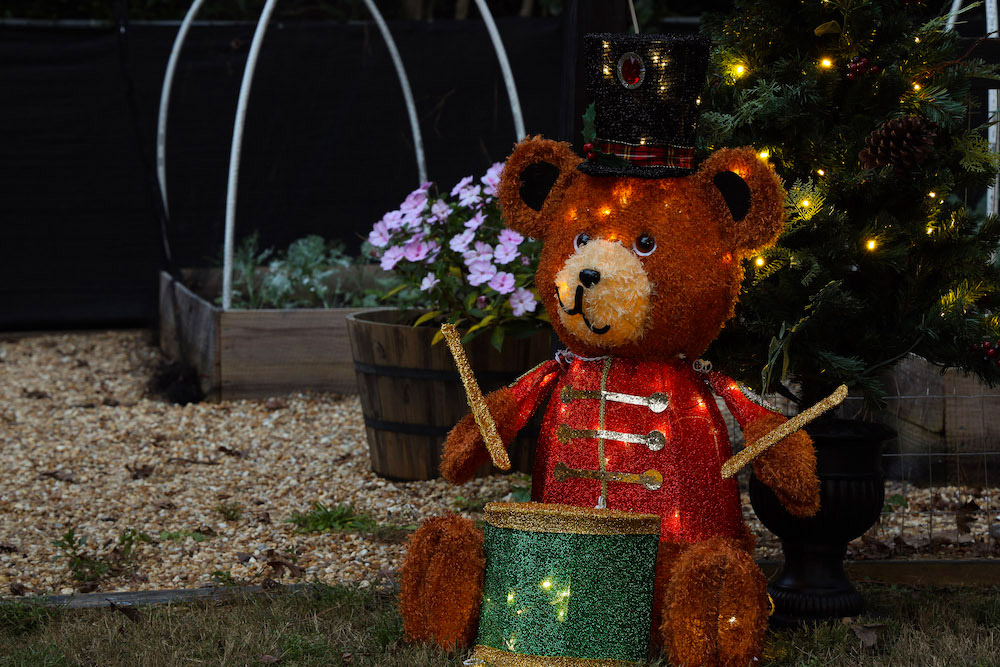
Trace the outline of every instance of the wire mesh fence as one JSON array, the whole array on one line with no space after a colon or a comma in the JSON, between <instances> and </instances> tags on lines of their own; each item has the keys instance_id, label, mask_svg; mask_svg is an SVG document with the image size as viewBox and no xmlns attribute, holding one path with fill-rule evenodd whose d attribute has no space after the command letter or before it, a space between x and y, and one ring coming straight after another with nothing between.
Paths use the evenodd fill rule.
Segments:
<instances>
[{"instance_id":1,"label":"wire mesh fence","mask_svg":"<svg viewBox=\"0 0 1000 667\"><path fill-rule=\"evenodd\" d=\"M849 545L848 557L860 559L903 558L1000 558L1000 388L989 388L974 378L955 371L944 371L913 356L900 363L885 379L889 394L885 408L874 413L866 409L861 398L849 397L839 409L839 416L879 422L893 428L898 436L885 443L882 459L886 481L885 500L880 520L869 532ZM758 556L767 557L780 553L779 540L748 513L748 523L758 538ZM787 415L795 414L795 406L782 397L771 395L766 398ZM732 441L742 446L742 434L724 409ZM745 507L749 507L746 491L747 470L741 476Z\"/></svg>"}]
</instances>

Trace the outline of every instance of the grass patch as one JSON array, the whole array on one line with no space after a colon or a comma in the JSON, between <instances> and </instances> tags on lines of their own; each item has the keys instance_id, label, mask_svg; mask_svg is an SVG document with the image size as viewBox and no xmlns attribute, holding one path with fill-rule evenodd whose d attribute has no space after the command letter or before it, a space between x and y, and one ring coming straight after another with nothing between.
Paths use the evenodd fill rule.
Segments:
<instances>
[{"instance_id":1,"label":"grass patch","mask_svg":"<svg viewBox=\"0 0 1000 667\"><path fill-rule=\"evenodd\" d=\"M31 600L0 604L0 666L41 665L172 665L205 664L226 666L269 664L294 665L356 665L386 667L425 667L462 664L467 655L450 655L422 646L410 646L404 642L394 594L384 591L314 584L295 591L282 590L251 596L235 592L227 600L161 606L145 610L139 623L110 608L70 611L46 608ZM995 621L1000 609L1000 588L928 588L865 586L871 614L847 622L771 632L761 665L784 666L857 665L869 667L888 665L996 665L1000 649L1000 638ZM649 664L665 667L669 664L662 656Z\"/></svg>"},{"instance_id":2,"label":"grass patch","mask_svg":"<svg viewBox=\"0 0 1000 667\"><path fill-rule=\"evenodd\" d=\"M309 512L302 513L294 512L287 522L296 525L296 532L305 533L344 532L369 532L375 530L378 523L369 515L356 511L352 504L339 504L329 508L317 501Z\"/></svg>"},{"instance_id":3,"label":"grass patch","mask_svg":"<svg viewBox=\"0 0 1000 667\"><path fill-rule=\"evenodd\" d=\"M183 541L189 538L198 543L209 539L209 536L197 531L180 530L182 531L162 531L159 535L160 541Z\"/></svg>"},{"instance_id":4,"label":"grass patch","mask_svg":"<svg viewBox=\"0 0 1000 667\"><path fill-rule=\"evenodd\" d=\"M61 551L75 580L87 584L94 584L107 577L122 575L134 571L137 557L137 549L140 542L153 543L153 538L146 533L130 528L123 531L119 537L116 546L107 554L92 553L86 548L87 537L77 535L73 526L57 540L51 543Z\"/></svg>"},{"instance_id":5,"label":"grass patch","mask_svg":"<svg viewBox=\"0 0 1000 667\"><path fill-rule=\"evenodd\" d=\"M242 516L243 512L243 508L242 504L235 502L222 502L215 507L215 511L226 521L238 521Z\"/></svg>"}]
</instances>

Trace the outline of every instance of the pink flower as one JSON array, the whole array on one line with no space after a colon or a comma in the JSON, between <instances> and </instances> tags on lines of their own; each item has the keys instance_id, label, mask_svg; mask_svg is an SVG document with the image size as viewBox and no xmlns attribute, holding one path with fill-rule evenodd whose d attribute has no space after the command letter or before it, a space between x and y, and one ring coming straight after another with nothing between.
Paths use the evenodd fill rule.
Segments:
<instances>
[{"instance_id":1,"label":"pink flower","mask_svg":"<svg viewBox=\"0 0 1000 667\"><path fill-rule=\"evenodd\" d=\"M487 304L487 299L485 295L480 295L476 300L476 307L481 310L486 308Z\"/></svg>"},{"instance_id":2,"label":"pink flower","mask_svg":"<svg viewBox=\"0 0 1000 667\"><path fill-rule=\"evenodd\" d=\"M384 247L389 243L391 236L391 231L384 221L380 221L375 223L371 232L369 233L368 238L369 243L374 246L379 248Z\"/></svg>"},{"instance_id":3,"label":"pink flower","mask_svg":"<svg viewBox=\"0 0 1000 667\"><path fill-rule=\"evenodd\" d=\"M415 230L422 226L424 221L421 211L409 212L403 217L402 222L408 230Z\"/></svg>"},{"instance_id":4,"label":"pink flower","mask_svg":"<svg viewBox=\"0 0 1000 667\"><path fill-rule=\"evenodd\" d=\"M427 207L427 192L421 189L417 189L411 193L401 205L400 210L404 215L412 213L420 213Z\"/></svg>"},{"instance_id":5,"label":"pink flower","mask_svg":"<svg viewBox=\"0 0 1000 667\"><path fill-rule=\"evenodd\" d=\"M388 271L392 269L400 260L404 258L404 249L399 246L392 246L384 252L381 258L380 265L383 270Z\"/></svg>"},{"instance_id":6,"label":"pink flower","mask_svg":"<svg viewBox=\"0 0 1000 667\"><path fill-rule=\"evenodd\" d=\"M426 262L429 263L435 260L437 256L440 251L440 244L435 240L431 240L426 242L428 248L428 252Z\"/></svg>"},{"instance_id":7,"label":"pink flower","mask_svg":"<svg viewBox=\"0 0 1000 667\"><path fill-rule=\"evenodd\" d=\"M431 188L433 184L433 182L428 181L422 183L418 190L422 191L426 191L425 192Z\"/></svg>"},{"instance_id":8,"label":"pink flower","mask_svg":"<svg viewBox=\"0 0 1000 667\"><path fill-rule=\"evenodd\" d=\"M460 191L467 187L472 181L473 177L471 175L465 177L458 182L451 191L450 194L453 197L458 195Z\"/></svg>"},{"instance_id":9,"label":"pink flower","mask_svg":"<svg viewBox=\"0 0 1000 667\"><path fill-rule=\"evenodd\" d=\"M498 235L498 240L502 245L517 246L524 241L524 237L517 232L508 228L504 228Z\"/></svg>"},{"instance_id":10,"label":"pink flower","mask_svg":"<svg viewBox=\"0 0 1000 667\"><path fill-rule=\"evenodd\" d=\"M488 261L493 259L493 249L490 245L480 241L475 241L475 250L469 250L463 253L463 257L466 264L470 266L472 262L483 260Z\"/></svg>"},{"instance_id":11,"label":"pink flower","mask_svg":"<svg viewBox=\"0 0 1000 667\"><path fill-rule=\"evenodd\" d=\"M497 186L499 185L501 173L504 165L501 161L493 164L482 178L480 182L484 185L483 194L489 196L495 195Z\"/></svg>"},{"instance_id":12,"label":"pink flower","mask_svg":"<svg viewBox=\"0 0 1000 667\"><path fill-rule=\"evenodd\" d=\"M481 186L475 186L467 187L460 191L459 196L459 205L470 209L475 205L480 203L482 199L480 195L481 191Z\"/></svg>"},{"instance_id":13,"label":"pink flower","mask_svg":"<svg viewBox=\"0 0 1000 667\"><path fill-rule=\"evenodd\" d=\"M404 249L404 255L407 260L413 262L423 261L428 255L430 250L429 244L423 241L422 238L416 238L406 245Z\"/></svg>"},{"instance_id":14,"label":"pink flower","mask_svg":"<svg viewBox=\"0 0 1000 667\"><path fill-rule=\"evenodd\" d=\"M496 267L488 260L476 260L469 265L469 273L466 279L470 285L477 286L482 284L492 279L497 272Z\"/></svg>"},{"instance_id":15,"label":"pink flower","mask_svg":"<svg viewBox=\"0 0 1000 667\"><path fill-rule=\"evenodd\" d=\"M391 211L385 214L380 222L384 223L389 230L393 230L397 229L403 225L404 219L403 213L397 210L398 211Z\"/></svg>"},{"instance_id":16,"label":"pink flower","mask_svg":"<svg viewBox=\"0 0 1000 667\"><path fill-rule=\"evenodd\" d=\"M449 247L455 252L464 253L475 236L474 230L468 230L451 238L449 242Z\"/></svg>"},{"instance_id":17,"label":"pink flower","mask_svg":"<svg viewBox=\"0 0 1000 667\"><path fill-rule=\"evenodd\" d=\"M440 282L440 280L436 278L433 272L428 272L426 276L423 279L420 285L420 291L428 291Z\"/></svg>"},{"instance_id":18,"label":"pink flower","mask_svg":"<svg viewBox=\"0 0 1000 667\"><path fill-rule=\"evenodd\" d=\"M498 244L494 252L494 261L498 264L507 264L520 255L516 246Z\"/></svg>"},{"instance_id":19,"label":"pink flower","mask_svg":"<svg viewBox=\"0 0 1000 667\"><path fill-rule=\"evenodd\" d=\"M515 279L513 274L505 272L497 272L489 282L489 286L501 294L508 294L514 291Z\"/></svg>"},{"instance_id":20,"label":"pink flower","mask_svg":"<svg viewBox=\"0 0 1000 667\"><path fill-rule=\"evenodd\" d=\"M474 216L464 223L464 226L469 229L474 230L478 229L482 225L485 220L485 215L482 211L478 211Z\"/></svg>"},{"instance_id":21,"label":"pink flower","mask_svg":"<svg viewBox=\"0 0 1000 667\"><path fill-rule=\"evenodd\" d=\"M442 199L438 199L431 208L432 220L443 221L447 219L451 210L449 205Z\"/></svg>"},{"instance_id":22,"label":"pink flower","mask_svg":"<svg viewBox=\"0 0 1000 667\"><path fill-rule=\"evenodd\" d=\"M532 263L531 262L530 258L526 256L522 256L521 259L521 264L524 266L528 266Z\"/></svg>"},{"instance_id":23,"label":"pink flower","mask_svg":"<svg viewBox=\"0 0 1000 667\"><path fill-rule=\"evenodd\" d=\"M532 292L524 288L517 288L509 298L509 303L513 309L513 313L516 317L520 317L524 315L528 312L534 312L537 306L537 302Z\"/></svg>"}]
</instances>

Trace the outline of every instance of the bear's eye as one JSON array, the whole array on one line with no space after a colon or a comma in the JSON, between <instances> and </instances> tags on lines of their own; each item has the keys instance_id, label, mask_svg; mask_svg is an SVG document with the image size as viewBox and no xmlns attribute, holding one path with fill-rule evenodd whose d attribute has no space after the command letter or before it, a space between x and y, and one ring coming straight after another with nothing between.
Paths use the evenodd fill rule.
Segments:
<instances>
[{"instance_id":1,"label":"bear's eye","mask_svg":"<svg viewBox=\"0 0 1000 667\"><path fill-rule=\"evenodd\" d=\"M586 233L579 233L574 240L574 249L578 249L578 248L587 244L591 239Z\"/></svg>"},{"instance_id":2,"label":"bear's eye","mask_svg":"<svg viewBox=\"0 0 1000 667\"><path fill-rule=\"evenodd\" d=\"M634 251L641 256L649 256L656 248L656 242L654 237L648 234L641 234L636 240L634 244Z\"/></svg>"}]
</instances>

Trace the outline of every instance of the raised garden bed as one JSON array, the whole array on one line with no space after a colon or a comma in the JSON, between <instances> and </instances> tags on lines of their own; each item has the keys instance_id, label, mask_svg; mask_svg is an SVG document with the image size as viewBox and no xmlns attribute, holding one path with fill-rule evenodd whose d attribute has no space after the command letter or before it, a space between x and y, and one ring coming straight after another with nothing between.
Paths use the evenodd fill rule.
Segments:
<instances>
[{"instance_id":1,"label":"raised garden bed","mask_svg":"<svg viewBox=\"0 0 1000 667\"><path fill-rule=\"evenodd\" d=\"M160 273L159 296L160 346L168 358L185 360L197 369L202 391L209 400L258 398L303 391L345 393L357 393L357 384L345 322L346 315L371 308L294 309L280 310L223 310L213 303L218 283L218 271L184 269L179 282L165 272Z\"/></svg>"}]
</instances>

